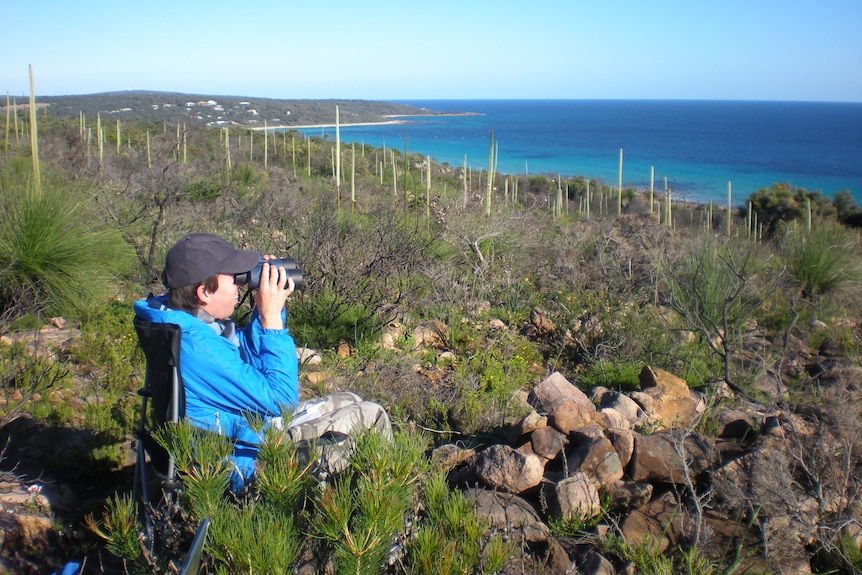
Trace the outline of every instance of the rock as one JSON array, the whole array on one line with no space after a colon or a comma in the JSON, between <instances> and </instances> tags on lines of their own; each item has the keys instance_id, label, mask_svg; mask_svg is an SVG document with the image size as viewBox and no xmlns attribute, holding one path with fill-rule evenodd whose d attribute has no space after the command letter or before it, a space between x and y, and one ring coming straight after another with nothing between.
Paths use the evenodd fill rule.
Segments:
<instances>
[{"instance_id":1,"label":"rock","mask_svg":"<svg viewBox=\"0 0 862 575\"><path fill-rule=\"evenodd\" d=\"M719 428L718 437L732 439L744 439L750 436L754 432L756 425L755 421L747 414L739 410L731 409L723 409L719 414Z\"/></svg>"},{"instance_id":2,"label":"rock","mask_svg":"<svg viewBox=\"0 0 862 575\"><path fill-rule=\"evenodd\" d=\"M605 400L605 397L610 394L610 395L614 395L618 393L607 388L603 386L596 386L591 390L589 395L591 402L597 405L601 406Z\"/></svg>"},{"instance_id":3,"label":"rock","mask_svg":"<svg viewBox=\"0 0 862 575\"><path fill-rule=\"evenodd\" d=\"M619 457L611 442L606 437L596 438L583 436L576 434L577 439L572 438L572 446L567 453L567 468L571 477L577 472L584 472L600 485L604 485L615 482L623 477L623 468Z\"/></svg>"},{"instance_id":4,"label":"rock","mask_svg":"<svg viewBox=\"0 0 862 575\"><path fill-rule=\"evenodd\" d=\"M615 409L610 407L602 407L599 412L605 419L602 426L604 429L615 428L630 428L631 426L630 420L621 413Z\"/></svg>"},{"instance_id":5,"label":"rock","mask_svg":"<svg viewBox=\"0 0 862 575\"><path fill-rule=\"evenodd\" d=\"M641 507L647 503L651 497L653 492L653 485L649 483L644 483L620 480L604 486L604 491L611 497L611 506L616 509L624 509L637 508Z\"/></svg>"},{"instance_id":6,"label":"rock","mask_svg":"<svg viewBox=\"0 0 862 575\"><path fill-rule=\"evenodd\" d=\"M545 561L543 567L543 573L550 575L569 575L571 572L572 562L565 549L557 539L552 537L547 540L548 547Z\"/></svg>"},{"instance_id":7,"label":"rock","mask_svg":"<svg viewBox=\"0 0 862 575\"><path fill-rule=\"evenodd\" d=\"M518 494L538 486L542 479L544 472L544 462L538 455L514 449L506 445L494 445L477 454L474 468L476 475L482 482L490 487L511 493Z\"/></svg>"},{"instance_id":8,"label":"rock","mask_svg":"<svg viewBox=\"0 0 862 575\"><path fill-rule=\"evenodd\" d=\"M611 442L619 457L622 467L625 468L629 463L634 450L634 434L630 429L616 428L611 428L606 431L606 436Z\"/></svg>"},{"instance_id":9,"label":"rock","mask_svg":"<svg viewBox=\"0 0 862 575\"><path fill-rule=\"evenodd\" d=\"M662 553L685 535L684 528L686 513L684 508L677 501L673 493L669 491L640 508L629 513L623 520L620 526L624 541L629 545L635 547L647 544L649 553Z\"/></svg>"},{"instance_id":10,"label":"rock","mask_svg":"<svg viewBox=\"0 0 862 575\"><path fill-rule=\"evenodd\" d=\"M477 488L469 488L464 491L464 498L474 503L476 513L490 521L490 528L509 536L510 540L517 541L524 540L530 542L546 542L550 534L549 528L542 521L535 509L524 499L516 495L503 493Z\"/></svg>"},{"instance_id":11,"label":"rock","mask_svg":"<svg viewBox=\"0 0 862 575\"><path fill-rule=\"evenodd\" d=\"M550 414L558 403L564 400L568 400L588 410L595 410L595 407L585 393L571 383L560 372L554 372L532 390L528 397L528 403L541 413Z\"/></svg>"},{"instance_id":12,"label":"rock","mask_svg":"<svg viewBox=\"0 0 862 575\"><path fill-rule=\"evenodd\" d=\"M413 340L415 349L425 348L426 349L441 349L445 347L445 343L449 335L449 329L446 324L438 320L430 320L419 324L413 331Z\"/></svg>"},{"instance_id":13,"label":"rock","mask_svg":"<svg viewBox=\"0 0 862 575\"><path fill-rule=\"evenodd\" d=\"M531 443L533 452L547 459L551 460L557 457L562 450L569 442L566 435L551 427L544 427L536 430L531 434Z\"/></svg>"},{"instance_id":14,"label":"rock","mask_svg":"<svg viewBox=\"0 0 862 575\"><path fill-rule=\"evenodd\" d=\"M392 351L399 349L398 342L404 338L405 334L403 326L395 322L391 322L383 329L381 337L381 345L383 349Z\"/></svg>"},{"instance_id":15,"label":"rock","mask_svg":"<svg viewBox=\"0 0 862 575\"><path fill-rule=\"evenodd\" d=\"M336 352L338 357L342 359L350 358L352 351L347 341L342 339L338 344Z\"/></svg>"},{"instance_id":16,"label":"rock","mask_svg":"<svg viewBox=\"0 0 862 575\"><path fill-rule=\"evenodd\" d=\"M683 436L680 432L659 432L648 435L635 435L634 450L628 469L628 475L634 481L646 481L654 483L684 483L686 475L693 481L699 474L709 468L710 460L710 449L702 437L694 433Z\"/></svg>"},{"instance_id":17,"label":"rock","mask_svg":"<svg viewBox=\"0 0 862 575\"><path fill-rule=\"evenodd\" d=\"M690 424L696 412L697 400L691 392L685 380L662 370L644 366L639 375L641 391L653 399L651 415L659 418L665 428L684 427Z\"/></svg>"},{"instance_id":18,"label":"rock","mask_svg":"<svg viewBox=\"0 0 862 575\"><path fill-rule=\"evenodd\" d=\"M549 424L562 433L567 435L594 422L593 414L595 414L595 409L592 405L585 407L580 403L568 399L564 399L555 403L549 417Z\"/></svg>"},{"instance_id":19,"label":"rock","mask_svg":"<svg viewBox=\"0 0 862 575\"><path fill-rule=\"evenodd\" d=\"M594 517L601 512L601 502L595 481L588 474L581 472L576 472L569 477L556 484L555 489L556 511L566 519L577 518L582 519Z\"/></svg>"},{"instance_id":20,"label":"rock","mask_svg":"<svg viewBox=\"0 0 862 575\"><path fill-rule=\"evenodd\" d=\"M548 420L547 416L541 415L533 409L525 416L524 416L520 423L520 434L523 435L528 434L543 427L547 426Z\"/></svg>"},{"instance_id":21,"label":"rock","mask_svg":"<svg viewBox=\"0 0 862 575\"><path fill-rule=\"evenodd\" d=\"M298 362L303 366L317 366L321 364L322 358L318 350L302 347L297 347Z\"/></svg>"},{"instance_id":22,"label":"rock","mask_svg":"<svg viewBox=\"0 0 862 575\"><path fill-rule=\"evenodd\" d=\"M635 400L628 396L617 392L612 392L602 395L599 405L600 409L610 408L624 416L627 420L630 426L638 425L644 417L643 409Z\"/></svg>"},{"instance_id":23,"label":"rock","mask_svg":"<svg viewBox=\"0 0 862 575\"><path fill-rule=\"evenodd\" d=\"M577 565L579 574L585 575L616 575L616 572L611 562L603 556L594 550L589 550Z\"/></svg>"},{"instance_id":24,"label":"rock","mask_svg":"<svg viewBox=\"0 0 862 575\"><path fill-rule=\"evenodd\" d=\"M463 449L454 444L445 444L433 449L431 456L431 466L438 469L450 470L466 462L476 454L475 450L471 449Z\"/></svg>"},{"instance_id":25,"label":"rock","mask_svg":"<svg viewBox=\"0 0 862 575\"><path fill-rule=\"evenodd\" d=\"M552 321L544 311L538 308L532 308L528 324L521 330L522 334L532 339L544 339L552 336L557 332L556 327Z\"/></svg>"}]
</instances>

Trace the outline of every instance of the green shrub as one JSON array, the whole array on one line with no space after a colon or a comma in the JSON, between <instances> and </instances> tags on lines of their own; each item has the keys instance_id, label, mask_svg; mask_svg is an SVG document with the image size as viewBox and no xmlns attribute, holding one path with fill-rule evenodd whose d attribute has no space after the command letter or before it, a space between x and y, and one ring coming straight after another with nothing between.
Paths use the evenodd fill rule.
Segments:
<instances>
[{"instance_id":1,"label":"green shrub","mask_svg":"<svg viewBox=\"0 0 862 575\"><path fill-rule=\"evenodd\" d=\"M842 226L828 223L817 223L809 233L797 228L786 235L782 244L786 259L788 272L800 291L804 299L819 298L847 287L856 288L862 283L862 254L858 238Z\"/></svg>"},{"instance_id":2,"label":"green shrub","mask_svg":"<svg viewBox=\"0 0 862 575\"><path fill-rule=\"evenodd\" d=\"M89 216L74 190L46 185L41 195L18 187L3 190L3 198L0 204L0 309L0 317L8 319L31 313L62 315L86 309L106 301L116 288L117 275L130 269L133 260L127 246L116 230L104 227Z\"/></svg>"},{"instance_id":3,"label":"green shrub","mask_svg":"<svg viewBox=\"0 0 862 575\"><path fill-rule=\"evenodd\" d=\"M379 325L372 310L368 309L360 303L351 302L330 291L324 291L289 303L289 312L288 325L295 339L303 345L320 349L334 348L343 340L349 342L359 342L375 338L379 333Z\"/></svg>"},{"instance_id":4,"label":"green shrub","mask_svg":"<svg viewBox=\"0 0 862 575\"><path fill-rule=\"evenodd\" d=\"M644 365L639 362L624 361L612 362L595 362L589 365L579 378L579 386L586 390L599 386L603 386L613 390L628 391L639 389L639 374Z\"/></svg>"}]
</instances>

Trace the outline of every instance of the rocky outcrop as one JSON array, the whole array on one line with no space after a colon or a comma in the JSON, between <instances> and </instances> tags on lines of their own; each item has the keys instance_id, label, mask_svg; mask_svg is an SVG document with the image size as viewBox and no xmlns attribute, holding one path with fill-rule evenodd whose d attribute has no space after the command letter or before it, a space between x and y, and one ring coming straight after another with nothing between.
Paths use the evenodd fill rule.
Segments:
<instances>
[{"instance_id":1,"label":"rocky outcrop","mask_svg":"<svg viewBox=\"0 0 862 575\"><path fill-rule=\"evenodd\" d=\"M459 448L449 445L438 448L436 458L461 462L450 466L450 480L466 487L481 514L501 533L546 545L545 568L548 573L628 573L632 565L615 565L591 546L555 539L547 525L554 516L586 521L603 516L614 521L596 525L597 533L615 531L630 546L648 545L657 552L692 544L717 557L728 549L775 549L781 554L749 552L744 567L755 569L771 568L780 573L808 573L806 549L816 537L817 516L840 514L857 522L856 508L823 493L812 495L811 481L819 481L822 488L831 480L825 470L805 468L815 461L840 467L840 448L833 447L841 433L830 437L831 447L816 442L824 437L825 413L795 413L737 401L733 407L711 409L710 436L698 432L706 405L704 397L690 389L684 380L660 369L644 365L638 390L623 392L596 387L588 396L561 373L552 373L532 389L525 398L530 412L515 426L521 433L510 445L495 444L458 457ZM855 369L835 360L827 373L849 385L835 385L842 395L852 392L857 378L834 372ZM829 493L840 493L841 486L830 482Z\"/></svg>"}]
</instances>

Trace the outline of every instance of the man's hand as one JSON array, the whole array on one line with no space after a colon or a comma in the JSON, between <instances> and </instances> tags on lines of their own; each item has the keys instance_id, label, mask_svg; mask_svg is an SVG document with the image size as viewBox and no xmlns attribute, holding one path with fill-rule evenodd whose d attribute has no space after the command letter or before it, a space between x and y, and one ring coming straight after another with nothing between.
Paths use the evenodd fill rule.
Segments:
<instances>
[{"instance_id":1,"label":"man's hand","mask_svg":"<svg viewBox=\"0 0 862 575\"><path fill-rule=\"evenodd\" d=\"M275 266L264 262L261 273L260 284L255 296L255 304L258 309L261 325L265 329L285 329L281 314L288 296L294 291L294 283L285 269L281 266ZM264 260L277 259L272 255L264 255Z\"/></svg>"}]
</instances>

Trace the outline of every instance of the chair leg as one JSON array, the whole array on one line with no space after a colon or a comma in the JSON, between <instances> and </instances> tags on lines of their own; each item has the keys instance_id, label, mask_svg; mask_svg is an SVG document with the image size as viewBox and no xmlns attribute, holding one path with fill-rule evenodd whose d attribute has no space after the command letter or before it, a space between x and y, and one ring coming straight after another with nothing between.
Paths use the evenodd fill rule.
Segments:
<instances>
[{"instance_id":1,"label":"chair leg","mask_svg":"<svg viewBox=\"0 0 862 575\"><path fill-rule=\"evenodd\" d=\"M138 514L139 520L143 526L145 543L149 551L153 541L153 526L149 511L150 503L146 456L146 452L142 441L138 438L137 453L137 458L135 467L134 488L133 492L136 503L138 507Z\"/></svg>"}]
</instances>

